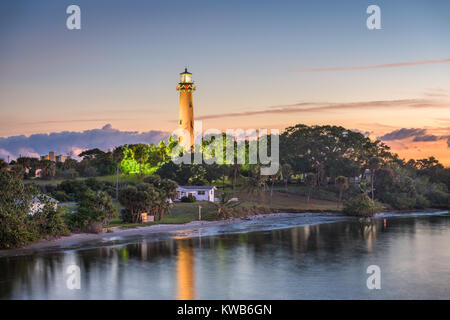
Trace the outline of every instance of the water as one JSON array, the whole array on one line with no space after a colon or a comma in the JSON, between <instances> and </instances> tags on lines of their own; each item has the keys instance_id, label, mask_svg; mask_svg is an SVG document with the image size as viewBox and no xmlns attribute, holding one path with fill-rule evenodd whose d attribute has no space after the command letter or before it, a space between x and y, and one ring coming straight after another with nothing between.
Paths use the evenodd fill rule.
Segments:
<instances>
[{"instance_id":1,"label":"water","mask_svg":"<svg viewBox=\"0 0 450 320\"><path fill-rule=\"evenodd\" d=\"M324 217L312 218L298 216L249 222L205 229L198 231L168 233L136 239L116 239L115 244L107 243L88 248L79 248L0 258L0 299L7 299L450 299L450 215L442 212L438 214L423 214L381 217L370 221L360 221L356 219ZM366 270L369 265L378 265L381 269L381 290L369 290L366 285L367 275ZM67 288L67 267L74 264L81 267L81 290L71 290Z\"/></svg>"}]
</instances>

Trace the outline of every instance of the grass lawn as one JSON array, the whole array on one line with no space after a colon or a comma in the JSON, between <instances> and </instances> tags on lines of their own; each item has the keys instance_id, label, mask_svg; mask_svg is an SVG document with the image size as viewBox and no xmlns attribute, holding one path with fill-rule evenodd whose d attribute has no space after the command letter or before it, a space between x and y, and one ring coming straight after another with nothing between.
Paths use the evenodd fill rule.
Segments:
<instances>
[{"instance_id":1,"label":"grass lawn","mask_svg":"<svg viewBox=\"0 0 450 320\"><path fill-rule=\"evenodd\" d=\"M284 209L287 211L320 211L335 212L339 210L336 201L317 199L311 199L310 203L306 203L306 198L304 195L295 193L296 189L289 189L287 193L284 189L282 190L274 190L271 202L270 199L270 192L266 191L264 202L257 199L250 199L246 193L242 192L235 192L234 196L240 199L240 203L236 208L242 207L249 208L264 208L281 211ZM202 206L202 220L212 221L217 219L216 213L218 208L213 203L207 202L184 203L175 202L170 215L165 215L161 221L150 222L145 224L125 224L119 219L112 220L110 224L104 227L113 227L132 228L141 226L145 226L157 224L181 224L193 221L198 220L198 207ZM120 212L121 206L116 200L114 203ZM228 192L232 192L230 189Z\"/></svg>"},{"instance_id":2,"label":"grass lawn","mask_svg":"<svg viewBox=\"0 0 450 320\"><path fill-rule=\"evenodd\" d=\"M201 210L202 220L216 220L216 207L213 203L207 202L186 203L176 202L173 207L170 215L165 215L161 221L150 222L142 224L131 224L123 223L120 218L112 220L109 225L105 225L104 227L113 227L132 228L140 226L145 226L157 224L182 224L197 220L198 220L198 216L199 206L203 207ZM117 206L121 206L115 200L114 203Z\"/></svg>"},{"instance_id":3,"label":"grass lawn","mask_svg":"<svg viewBox=\"0 0 450 320\"><path fill-rule=\"evenodd\" d=\"M302 193L297 193L296 187L289 187L287 192L285 192L284 188L273 191L272 201L270 197L270 190L266 191L264 195L264 202L257 198L250 198L246 193L235 193L235 196L239 198L243 202L241 206L249 207L254 206L258 206L275 209L288 209L301 211L308 210L335 211L340 209L337 206L337 201L333 201L321 199L311 198L309 203L307 203L306 198Z\"/></svg>"}]
</instances>

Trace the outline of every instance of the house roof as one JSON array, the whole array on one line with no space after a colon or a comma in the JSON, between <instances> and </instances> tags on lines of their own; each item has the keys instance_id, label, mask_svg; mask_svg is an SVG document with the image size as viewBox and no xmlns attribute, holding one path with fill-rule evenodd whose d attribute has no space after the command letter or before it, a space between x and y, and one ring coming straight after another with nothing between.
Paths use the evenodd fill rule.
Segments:
<instances>
[{"instance_id":1,"label":"house roof","mask_svg":"<svg viewBox=\"0 0 450 320\"><path fill-rule=\"evenodd\" d=\"M36 203L41 202L40 197L43 197L47 199L51 202L53 203L57 203L58 201L55 199L45 194L42 194L37 196L31 200L31 203Z\"/></svg>"},{"instance_id":2,"label":"house roof","mask_svg":"<svg viewBox=\"0 0 450 320\"><path fill-rule=\"evenodd\" d=\"M214 186L180 186L177 188L181 189L190 190L211 190L217 188Z\"/></svg>"}]
</instances>

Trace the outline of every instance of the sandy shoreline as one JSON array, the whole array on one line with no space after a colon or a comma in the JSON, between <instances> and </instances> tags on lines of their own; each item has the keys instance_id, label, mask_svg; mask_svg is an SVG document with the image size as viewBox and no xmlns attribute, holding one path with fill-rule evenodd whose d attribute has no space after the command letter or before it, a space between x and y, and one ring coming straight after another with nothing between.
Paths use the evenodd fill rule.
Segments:
<instances>
[{"instance_id":1,"label":"sandy shoreline","mask_svg":"<svg viewBox=\"0 0 450 320\"><path fill-rule=\"evenodd\" d=\"M103 232L99 234L78 233L51 240L47 240L43 239L25 246L26 247L4 250L0 250L0 257L5 256L10 256L28 254L42 251L53 250L68 250L98 243L113 242L115 238L122 237L136 237L159 233L163 233L175 231L193 231L206 228L238 223L250 220L255 220L278 217L301 216L309 217L316 216L342 216L334 213L272 213L270 214L262 214L250 216L246 219L238 218L234 218L225 220L211 221L194 221L184 224L158 224L149 226L145 226L128 229L122 229L118 228L111 232Z\"/></svg>"},{"instance_id":2,"label":"sandy shoreline","mask_svg":"<svg viewBox=\"0 0 450 320\"><path fill-rule=\"evenodd\" d=\"M305 217L305 219L313 217L330 217L343 218L344 216L338 213L325 213L327 212L317 213L307 212L305 213L275 213L254 215L247 218L234 218L225 220L211 221L194 221L184 224L159 224L126 229L117 228L112 232L103 232L99 234L78 233L51 240L47 240L43 239L20 248L0 250L0 257L23 255L49 251L54 251L69 250L92 247L98 245L111 245L116 243L119 238L121 241L128 240L132 241L148 235L170 233L176 231L181 231L190 232L213 227L242 223L251 220L260 220L273 218L294 217ZM393 215L397 215L413 214L417 212L386 212L375 216L374 218L388 217ZM424 210L420 213L448 213L448 211L430 210Z\"/></svg>"}]
</instances>

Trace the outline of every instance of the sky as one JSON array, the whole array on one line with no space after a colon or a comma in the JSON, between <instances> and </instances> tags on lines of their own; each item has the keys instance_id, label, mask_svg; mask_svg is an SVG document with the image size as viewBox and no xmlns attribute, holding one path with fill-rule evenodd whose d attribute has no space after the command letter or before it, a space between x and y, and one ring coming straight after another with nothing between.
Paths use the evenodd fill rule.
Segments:
<instances>
[{"instance_id":1,"label":"sky","mask_svg":"<svg viewBox=\"0 0 450 320\"><path fill-rule=\"evenodd\" d=\"M92 143L92 132L99 133L103 140L96 140L101 148L114 146L118 136L148 142L176 129L178 114L178 92L174 89L185 66L189 68L197 87L194 97L195 120L203 120L203 128L276 128L281 130L297 123L312 125L339 125L362 132L374 139L380 138L403 158L423 158L433 155L450 167L450 2L445 0L351 1L266 1L187 1L42 0L38 1L4 0L0 4L0 156L24 154L46 153L46 148L64 152L86 148ZM68 30L66 9L71 3L81 7L81 30ZM381 8L381 30L368 30L366 9L373 3Z\"/></svg>"}]
</instances>

